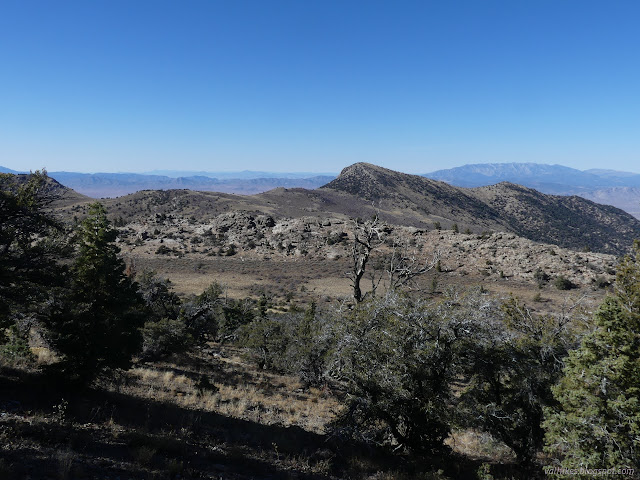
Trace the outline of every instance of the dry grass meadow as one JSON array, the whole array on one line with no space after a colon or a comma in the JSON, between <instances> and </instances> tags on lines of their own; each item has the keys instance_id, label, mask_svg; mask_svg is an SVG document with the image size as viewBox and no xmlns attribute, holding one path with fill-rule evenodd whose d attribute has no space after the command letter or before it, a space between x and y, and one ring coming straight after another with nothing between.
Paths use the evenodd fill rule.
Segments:
<instances>
[{"instance_id":1,"label":"dry grass meadow","mask_svg":"<svg viewBox=\"0 0 640 480\"><path fill-rule=\"evenodd\" d=\"M508 448L484 434L469 431L455 433L448 442L453 451L450 458L410 458L351 444L344 444L326 435L327 427L342 407L344 395L337 383L319 388L304 388L297 378L260 371L241 348L219 344L209 344L200 349L155 363L138 363L131 369L108 380L97 381L91 388L73 392L47 382L37 370L53 360L43 347L36 350L39 364L29 367L3 366L0 381L3 414L0 418L0 479L181 479L196 478L248 480L253 479L427 479L472 478L483 463L501 464L508 473L513 458Z\"/></svg>"}]
</instances>

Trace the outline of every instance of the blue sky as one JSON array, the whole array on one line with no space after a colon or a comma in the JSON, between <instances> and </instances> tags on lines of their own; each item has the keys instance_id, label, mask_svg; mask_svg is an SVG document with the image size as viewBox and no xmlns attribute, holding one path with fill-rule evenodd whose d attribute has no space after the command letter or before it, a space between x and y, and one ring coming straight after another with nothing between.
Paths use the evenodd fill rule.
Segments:
<instances>
[{"instance_id":1,"label":"blue sky","mask_svg":"<svg viewBox=\"0 0 640 480\"><path fill-rule=\"evenodd\" d=\"M3 0L0 4L0 165L19 170L42 168L75 171L147 171L155 169L206 170L335 171L360 160L407 172L420 173L472 163L515 162L557 163L581 169L600 167L640 172L640 1L539 0L358 1L302 0L154 1L62 1Z\"/></svg>"}]
</instances>

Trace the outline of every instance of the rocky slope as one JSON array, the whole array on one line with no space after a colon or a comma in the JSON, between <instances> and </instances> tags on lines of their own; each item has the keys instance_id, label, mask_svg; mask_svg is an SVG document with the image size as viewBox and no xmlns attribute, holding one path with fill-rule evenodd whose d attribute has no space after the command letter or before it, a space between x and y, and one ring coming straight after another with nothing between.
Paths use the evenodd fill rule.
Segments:
<instances>
[{"instance_id":1,"label":"rocky slope","mask_svg":"<svg viewBox=\"0 0 640 480\"><path fill-rule=\"evenodd\" d=\"M546 195L532 189L510 183L505 182L495 185L473 189L474 195L500 213L500 221L506 230L535 241L553 243L574 249L586 249L611 253L622 253L631 245L634 239L640 237L640 222L629 214L613 206L598 204L577 196L564 196Z\"/></svg>"},{"instance_id":2,"label":"rocky slope","mask_svg":"<svg viewBox=\"0 0 640 480\"><path fill-rule=\"evenodd\" d=\"M344 169L339 177L322 188L334 191L340 191L371 201L383 212L396 212L400 211L421 213L425 222L443 219L443 225L456 223L460 226L471 226L473 230L485 229L512 232L535 241L557 244L569 248L584 249L617 254L624 252L640 234L640 221L618 208L598 204L576 196L567 197L542 194L535 190L506 182L496 185L471 189L454 186L415 175L409 175L360 162Z\"/></svg>"},{"instance_id":3,"label":"rocky slope","mask_svg":"<svg viewBox=\"0 0 640 480\"><path fill-rule=\"evenodd\" d=\"M499 164L473 164L424 174L425 177L446 182L452 185L462 187L476 187L492 185L505 181L532 188L544 193L556 195L576 195L603 204L615 206L640 219L640 174L610 170L594 169L583 171L559 165L550 165L531 163L501 163Z\"/></svg>"},{"instance_id":4,"label":"rocky slope","mask_svg":"<svg viewBox=\"0 0 640 480\"><path fill-rule=\"evenodd\" d=\"M405 174L364 163L358 163L344 169L336 179L316 190L278 188L262 194L247 196L186 190L145 191L104 201L112 217L122 224L143 221L151 215L171 215L188 219L195 223L207 223L219 215L243 212L253 215L270 215L277 221L312 217L317 219L334 218L344 221L355 217L366 218L377 212L388 224L433 229L436 224L445 229L456 227L461 232L510 232L534 241L580 250L587 250L618 255L627 251L635 238L640 237L640 221L618 208L598 204L576 196L569 197L546 195L532 189L509 183L471 189L456 187L419 176ZM66 214L81 215L85 199L78 198L76 206L66 207Z\"/></svg>"}]
</instances>

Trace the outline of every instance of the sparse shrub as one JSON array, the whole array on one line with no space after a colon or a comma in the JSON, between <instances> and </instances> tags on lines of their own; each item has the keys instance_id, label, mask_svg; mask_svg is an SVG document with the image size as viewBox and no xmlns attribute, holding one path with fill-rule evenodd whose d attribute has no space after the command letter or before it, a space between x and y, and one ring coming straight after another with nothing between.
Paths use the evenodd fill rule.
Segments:
<instances>
[{"instance_id":1,"label":"sparse shrub","mask_svg":"<svg viewBox=\"0 0 640 480\"><path fill-rule=\"evenodd\" d=\"M68 401L64 399L61 399L60 403L53 406L53 414L52 416L56 423L62 425L67 422L67 417Z\"/></svg>"},{"instance_id":2,"label":"sparse shrub","mask_svg":"<svg viewBox=\"0 0 640 480\"><path fill-rule=\"evenodd\" d=\"M435 230L440 231L442 228L441 223L438 221L434 221L433 224Z\"/></svg>"},{"instance_id":3,"label":"sparse shrub","mask_svg":"<svg viewBox=\"0 0 640 480\"><path fill-rule=\"evenodd\" d=\"M610 282L605 278L599 275L593 279L593 281L594 285L598 288L600 289L604 289L611 285L611 282Z\"/></svg>"},{"instance_id":4,"label":"sparse shrub","mask_svg":"<svg viewBox=\"0 0 640 480\"><path fill-rule=\"evenodd\" d=\"M145 323L142 329L143 344L142 351L142 358L146 360L156 359L173 353L177 353L186 350L193 341L192 336L188 333L186 325L182 319L173 319L164 318L158 321L149 321Z\"/></svg>"},{"instance_id":5,"label":"sparse shrub","mask_svg":"<svg viewBox=\"0 0 640 480\"><path fill-rule=\"evenodd\" d=\"M563 275L559 275L554 281L554 286L559 290L569 290L575 288L576 286L573 282L564 276Z\"/></svg>"},{"instance_id":6,"label":"sparse shrub","mask_svg":"<svg viewBox=\"0 0 640 480\"><path fill-rule=\"evenodd\" d=\"M534 278L538 286L538 288L543 288L544 285L550 280L550 276L540 268L538 267L534 274Z\"/></svg>"},{"instance_id":7,"label":"sparse shrub","mask_svg":"<svg viewBox=\"0 0 640 480\"><path fill-rule=\"evenodd\" d=\"M168 255L172 253L174 251L173 250L165 245L160 245L157 249L155 253L161 255Z\"/></svg>"}]
</instances>

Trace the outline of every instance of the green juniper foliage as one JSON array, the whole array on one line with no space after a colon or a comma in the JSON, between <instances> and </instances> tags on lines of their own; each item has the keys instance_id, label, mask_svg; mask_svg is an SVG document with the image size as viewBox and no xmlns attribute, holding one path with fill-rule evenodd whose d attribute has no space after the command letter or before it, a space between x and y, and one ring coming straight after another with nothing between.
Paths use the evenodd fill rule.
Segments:
<instances>
[{"instance_id":1,"label":"green juniper foliage","mask_svg":"<svg viewBox=\"0 0 640 480\"><path fill-rule=\"evenodd\" d=\"M501 305L503 323L485 323L481 331L470 344L466 354L468 358L470 382L462 393L460 407L457 413L463 426L484 430L501 440L513 450L521 464L530 464L543 445L544 433L541 424L543 416L543 407L555 404L551 389L561 375L562 364L561 360L575 343L571 330L570 317L545 315L538 317L516 298L511 297Z\"/></svg>"},{"instance_id":2,"label":"green juniper foliage","mask_svg":"<svg viewBox=\"0 0 640 480\"><path fill-rule=\"evenodd\" d=\"M553 392L561 408L546 411L546 452L557 456L561 465L568 468L586 467L591 468L631 467L640 469L640 243L635 241L633 256L626 256L619 265L616 282L616 296L605 300L595 315L596 329L585 337L579 349L570 353L562 379Z\"/></svg>"},{"instance_id":3,"label":"green juniper foliage","mask_svg":"<svg viewBox=\"0 0 640 480\"><path fill-rule=\"evenodd\" d=\"M259 316L251 323L242 327L240 331L240 338L243 344L250 349L259 368L264 368L279 372L297 375L305 386L322 385L327 381L327 360L333 342L332 317L323 313L317 313L317 305L313 302L304 312L300 310L282 315L271 315Z\"/></svg>"},{"instance_id":4,"label":"green juniper foliage","mask_svg":"<svg viewBox=\"0 0 640 480\"><path fill-rule=\"evenodd\" d=\"M187 330L187 326L181 314L181 301L177 294L171 291L171 282L167 279L158 278L153 272L147 271L141 274L138 279L138 291L145 305L146 320L141 331L143 336L141 358L145 360L153 360L174 353L184 351L193 342L193 338Z\"/></svg>"},{"instance_id":5,"label":"green juniper foliage","mask_svg":"<svg viewBox=\"0 0 640 480\"><path fill-rule=\"evenodd\" d=\"M58 296L64 283L66 268L59 261L68 254L66 235L63 226L44 210L51 199L46 172L34 172L27 177L0 174L0 343L9 342L2 350L13 356L29 352L26 338L31 324L40 320L47 315L48 303Z\"/></svg>"},{"instance_id":6,"label":"green juniper foliage","mask_svg":"<svg viewBox=\"0 0 640 480\"><path fill-rule=\"evenodd\" d=\"M453 384L464 371L466 361L463 354L468 340L473 339L481 324L495 314L495 305L478 291L462 295L454 291L447 292L443 301L435 303L412 299L396 291L391 291L387 295L364 302L347 314L336 331L337 342L331 373L343 381L348 394L347 408L343 411L335 425L335 432L379 444L391 444L407 450L427 452L441 451L452 427L456 406Z\"/></svg>"}]
</instances>

